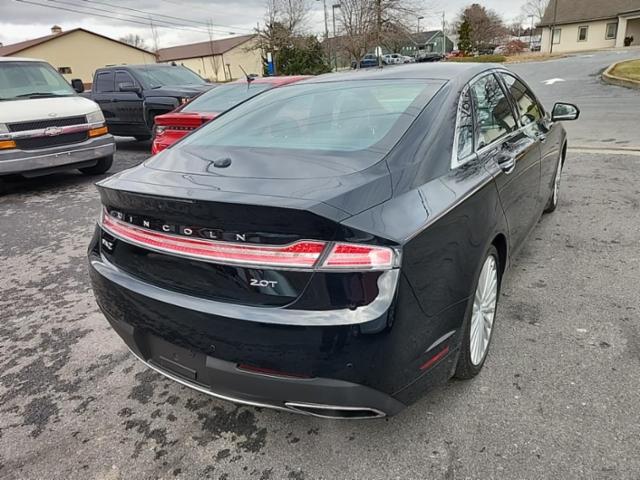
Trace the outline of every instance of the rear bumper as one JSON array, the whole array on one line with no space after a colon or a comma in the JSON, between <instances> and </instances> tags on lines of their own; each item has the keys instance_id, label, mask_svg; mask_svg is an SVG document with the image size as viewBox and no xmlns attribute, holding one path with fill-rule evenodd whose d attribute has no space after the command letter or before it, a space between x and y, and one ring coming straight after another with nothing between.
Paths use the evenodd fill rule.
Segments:
<instances>
[{"instance_id":1,"label":"rear bumper","mask_svg":"<svg viewBox=\"0 0 640 480\"><path fill-rule=\"evenodd\" d=\"M406 406L390 396L365 386L340 380L324 378L294 378L265 373L256 373L240 369L236 363L218 359L208 355L198 354L139 331L127 324L109 319L112 326L125 342L134 355L147 366L168 378L202 393L233 403L276 409L328 418L377 418L398 413Z\"/></svg>"},{"instance_id":2,"label":"rear bumper","mask_svg":"<svg viewBox=\"0 0 640 480\"><path fill-rule=\"evenodd\" d=\"M68 165L74 165L112 155L116 150L114 138L110 135L103 135L80 143L28 151L20 150L11 150L0 152L0 175L15 174L40 170L46 170L59 167L63 168Z\"/></svg>"}]
</instances>

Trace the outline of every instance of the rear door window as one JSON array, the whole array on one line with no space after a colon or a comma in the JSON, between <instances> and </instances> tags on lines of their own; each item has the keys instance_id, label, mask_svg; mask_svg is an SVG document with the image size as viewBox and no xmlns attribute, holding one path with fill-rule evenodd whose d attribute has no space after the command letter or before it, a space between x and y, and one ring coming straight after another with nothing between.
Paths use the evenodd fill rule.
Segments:
<instances>
[{"instance_id":1,"label":"rear door window","mask_svg":"<svg viewBox=\"0 0 640 480\"><path fill-rule=\"evenodd\" d=\"M96 93L103 93L114 92L114 72L110 71L98 73L96 77L96 82L94 89Z\"/></svg>"},{"instance_id":2,"label":"rear door window","mask_svg":"<svg viewBox=\"0 0 640 480\"><path fill-rule=\"evenodd\" d=\"M475 81L471 86L471 93L475 104L477 133L476 134L476 140L477 148L480 149L496 141L512 132L516 129L516 121L509 101L496 77L492 73Z\"/></svg>"}]
</instances>

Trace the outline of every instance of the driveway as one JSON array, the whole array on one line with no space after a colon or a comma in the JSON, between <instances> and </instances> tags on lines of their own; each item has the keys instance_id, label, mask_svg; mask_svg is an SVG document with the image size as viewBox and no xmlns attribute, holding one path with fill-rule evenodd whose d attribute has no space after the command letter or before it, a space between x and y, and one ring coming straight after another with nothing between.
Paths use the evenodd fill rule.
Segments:
<instances>
[{"instance_id":1,"label":"driveway","mask_svg":"<svg viewBox=\"0 0 640 480\"><path fill-rule=\"evenodd\" d=\"M89 287L84 254L100 207L91 179L72 173L12 183L0 204L0 479L154 479L158 478L267 479L396 479L584 478L637 479L640 466L640 295L637 285L640 277L640 155L572 151L567 159L559 210L542 219L505 279L492 349L482 374L470 382L453 381L435 390L394 418L368 421L331 421L227 404L167 381L135 361L98 311ZM588 57L517 66L540 71L527 77L546 103L564 93L539 85L536 78L555 77L559 69L588 83L599 67ZM121 141L114 171L139 163L145 158L148 145ZM609 145L607 137L586 114L583 129L591 132L593 145ZM614 138L638 142L637 125L621 125ZM637 95L622 103L634 102L637 112L640 100Z\"/></svg>"}]
</instances>

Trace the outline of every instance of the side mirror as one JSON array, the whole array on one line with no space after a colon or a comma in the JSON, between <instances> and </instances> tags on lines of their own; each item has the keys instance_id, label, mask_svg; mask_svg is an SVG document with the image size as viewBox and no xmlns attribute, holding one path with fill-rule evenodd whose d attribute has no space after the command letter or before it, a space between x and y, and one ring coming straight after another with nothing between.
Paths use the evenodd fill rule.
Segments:
<instances>
[{"instance_id":1,"label":"side mirror","mask_svg":"<svg viewBox=\"0 0 640 480\"><path fill-rule=\"evenodd\" d=\"M552 121L569 121L576 120L580 117L580 112L579 108L575 105L567 103L556 103L553 108L552 115Z\"/></svg>"},{"instance_id":2,"label":"side mirror","mask_svg":"<svg viewBox=\"0 0 640 480\"><path fill-rule=\"evenodd\" d=\"M78 93L83 93L85 90L83 81L80 79L72 79L71 81L71 85L74 90Z\"/></svg>"},{"instance_id":3,"label":"side mirror","mask_svg":"<svg viewBox=\"0 0 640 480\"><path fill-rule=\"evenodd\" d=\"M138 94L142 91L140 87L132 83L121 83L117 85L120 92L132 92Z\"/></svg>"}]
</instances>

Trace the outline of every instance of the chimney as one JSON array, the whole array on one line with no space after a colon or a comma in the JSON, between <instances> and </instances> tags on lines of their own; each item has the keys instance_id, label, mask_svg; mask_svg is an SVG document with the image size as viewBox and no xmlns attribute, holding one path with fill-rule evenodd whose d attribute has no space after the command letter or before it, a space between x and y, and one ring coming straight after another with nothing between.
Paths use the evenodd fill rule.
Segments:
<instances>
[{"instance_id":1,"label":"chimney","mask_svg":"<svg viewBox=\"0 0 640 480\"><path fill-rule=\"evenodd\" d=\"M54 34L58 34L62 33L62 28L59 26L57 25L55 25L51 27L51 33Z\"/></svg>"}]
</instances>

